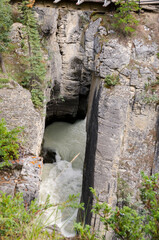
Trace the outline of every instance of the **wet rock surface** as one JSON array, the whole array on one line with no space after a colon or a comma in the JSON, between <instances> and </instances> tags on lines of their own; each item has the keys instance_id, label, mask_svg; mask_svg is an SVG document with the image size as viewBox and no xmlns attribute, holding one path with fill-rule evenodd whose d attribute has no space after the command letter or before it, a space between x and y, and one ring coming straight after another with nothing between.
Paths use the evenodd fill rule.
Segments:
<instances>
[{"instance_id":1,"label":"wet rock surface","mask_svg":"<svg viewBox=\"0 0 159 240\"><path fill-rule=\"evenodd\" d=\"M42 154L43 159L43 163L52 163L56 162L56 157L55 159L56 155L56 152L54 150L47 148L43 148L42 151L41 156Z\"/></svg>"}]
</instances>

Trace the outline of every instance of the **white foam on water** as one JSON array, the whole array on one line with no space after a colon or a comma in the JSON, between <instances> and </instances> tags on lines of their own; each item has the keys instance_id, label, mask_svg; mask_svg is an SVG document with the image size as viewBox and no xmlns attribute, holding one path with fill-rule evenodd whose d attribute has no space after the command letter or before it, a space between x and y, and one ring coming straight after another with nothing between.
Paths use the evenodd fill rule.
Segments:
<instances>
[{"instance_id":1,"label":"white foam on water","mask_svg":"<svg viewBox=\"0 0 159 240\"><path fill-rule=\"evenodd\" d=\"M81 193L82 183L82 179L83 165L85 150L86 141L85 120L79 121L74 124L59 122L54 123L47 127L44 138L44 148L50 148L56 150L56 163L50 164L44 164L42 175L42 182L40 187L40 191L39 198L40 203L44 203L48 195L50 195L50 203L56 204L61 203L67 200L69 195ZM62 212L60 211L55 207L45 212L44 221L47 225L51 225L56 224L60 229L62 234L67 237L71 237L75 235L73 227L75 221L77 216L77 209L66 209ZM80 154L72 163L71 161L79 152ZM79 200L80 202L80 195Z\"/></svg>"}]
</instances>

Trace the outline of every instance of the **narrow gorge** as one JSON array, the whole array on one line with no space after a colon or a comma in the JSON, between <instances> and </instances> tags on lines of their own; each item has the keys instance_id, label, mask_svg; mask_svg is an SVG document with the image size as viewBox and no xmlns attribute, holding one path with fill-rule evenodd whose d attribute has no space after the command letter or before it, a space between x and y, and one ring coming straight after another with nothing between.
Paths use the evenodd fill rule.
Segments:
<instances>
[{"instance_id":1,"label":"narrow gorge","mask_svg":"<svg viewBox=\"0 0 159 240\"><path fill-rule=\"evenodd\" d=\"M43 45L43 54L47 64L45 99L45 106L40 112L34 108L29 91L20 86L15 80L11 80L8 88L0 88L0 118L5 118L9 129L18 126L24 126L23 139L23 156L14 163L11 170L0 170L0 190L12 195L18 192L23 192L25 203L28 203L39 195L42 203L49 193L54 195L53 202L65 200L69 194L82 194L79 201L84 202L86 211L72 212L59 217L58 227L62 227L62 233L70 232L71 224L64 224L67 215L75 221L76 217L80 221L90 224L97 230L103 231L103 226L99 220L91 211L94 200L89 188L94 187L101 202L106 202L114 208L121 203L120 191L121 185L120 179L127 183L128 187L124 192L133 194L133 199L138 199L139 195L138 189L141 181L141 170L148 175L159 172L159 141L158 137L159 119L158 111L159 95L159 14L159 5L144 6L137 16L139 23L136 27L136 32L131 36L124 36L112 28L112 20L115 8L113 3L104 9L101 3L93 3L87 2L76 7L74 1L62 1L58 4L54 4L50 1L35 1L34 11ZM17 47L15 51L18 56L22 55L20 40L22 33L22 24L14 21L11 32L11 40ZM112 232L107 232L105 236L107 240L112 239ZM12 57L6 56L5 62L13 61ZM17 6L18 1L13 1L13 7ZM112 81L108 84L108 75ZM112 83L115 78L116 84Z\"/></svg>"}]
</instances>

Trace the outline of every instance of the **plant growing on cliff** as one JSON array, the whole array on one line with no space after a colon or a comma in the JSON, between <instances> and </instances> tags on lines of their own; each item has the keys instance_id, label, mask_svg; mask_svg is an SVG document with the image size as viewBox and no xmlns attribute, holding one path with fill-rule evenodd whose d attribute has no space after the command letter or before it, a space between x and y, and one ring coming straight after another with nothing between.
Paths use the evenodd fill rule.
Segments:
<instances>
[{"instance_id":1,"label":"plant growing on cliff","mask_svg":"<svg viewBox=\"0 0 159 240\"><path fill-rule=\"evenodd\" d=\"M147 104L152 104L150 103L159 104L159 95L158 97L159 89L159 76L157 76L156 79L156 81L152 81L145 84L145 92L143 96L143 101ZM150 78L149 80L151 80Z\"/></svg>"},{"instance_id":2,"label":"plant growing on cliff","mask_svg":"<svg viewBox=\"0 0 159 240\"><path fill-rule=\"evenodd\" d=\"M113 74L111 75L107 75L104 80L104 86L107 88L109 88L118 84L119 82L119 75Z\"/></svg>"},{"instance_id":3,"label":"plant growing on cliff","mask_svg":"<svg viewBox=\"0 0 159 240\"><path fill-rule=\"evenodd\" d=\"M23 86L30 90L32 96L32 100L36 108L37 107L41 107L43 104L44 96L43 92L44 84L45 73L46 75L45 63L43 60L41 50L41 46L39 34L36 21L32 7L32 3L25 0L23 0L23 1L20 8L22 17L22 22L24 26L23 33L24 31L24 38L22 42L22 44L26 53L28 57L26 59L26 65L27 67L25 71L24 78L22 82Z\"/></svg>"},{"instance_id":4,"label":"plant growing on cliff","mask_svg":"<svg viewBox=\"0 0 159 240\"><path fill-rule=\"evenodd\" d=\"M26 207L24 203L23 194L18 192L14 197L8 196L4 193L0 192L0 236L4 239L17 239L38 240L59 239L64 240L65 238L55 231L51 233L48 232L45 227L50 219L46 219L46 221L42 221L45 219L45 211L51 208L51 212L50 217L54 212L51 207L58 207L62 208L75 207L82 207L82 205L77 203L77 196L73 195L69 196L69 199L64 202L60 204L50 204L50 200L48 196L44 204L39 205L37 201L35 200L31 202L30 206Z\"/></svg>"},{"instance_id":5,"label":"plant growing on cliff","mask_svg":"<svg viewBox=\"0 0 159 240\"><path fill-rule=\"evenodd\" d=\"M4 239L36 239L36 235L40 233L42 229L43 228L37 225L36 228L36 232L35 230L34 221L38 214L41 215L43 211L43 210L47 209L51 206L49 203L49 199L48 197L44 205L38 205L37 201L32 201L28 209L26 208L24 203L23 194L21 193L17 193L13 199L9 194L8 196L4 193L0 192L0 236Z\"/></svg>"},{"instance_id":6,"label":"plant growing on cliff","mask_svg":"<svg viewBox=\"0 0 159 240\"><path fill-rule=\"evenodd\" d=\"M80 236L80 239L83 240L96 240L99 238L96 238L96 232L93 233L91 230L91 226L89 225L85 225L85 226L80 223L75 223L74 226L75 230L77 231Z\"/></svg>"},{"instance_id":7,"label":"plant growing on cliff","mask_svg":"<svg viewBox=\"0 0 159 240\"><path fill-rule=\"evenodd\" d=\"M9 79L7 78L1 78L0 76L0 89L5 88L3 87L8 87L7 83L9 83Z\"/></svg>"},{"instance_id":8,"label":"plant growing on cliff","mask_svg":"<svg viewBox=\"0 0 159 240\"><path fill-rule=\"evenodd\" d=\"M91 187L90 189L94 196L94 201L96 202L93 207L92 211L95 215L99 217L100 222L104 225L106 233L111 228L114 232L118 239L127 240L143 240L147 239L151 240L155 240L159 239L159 174L155 174L149 177L142 173L141 172L142 178L142 185L140 189L141 196L140 203L137 204L141 207L136 210L132 207L124 206L119 209L118 207L114 210L111 209L109 205L105 202L101 202L95 190ZM80 232L84 232L81 230L80 228Z\"/></svg>"},{"instance_id":9,"label":"plant growing on cliff","mask_svg":"<svg viewBox=\"0 0 159 240\"><path fill-rule=\"evenodd\" d=\"M117 10L115 14L114 15L114 22L112 25L115 29L119 31L124 33L125 34L129 34L135 31L134 27L138 24L138 20L136 18L132 13L133 12L139 11L140 9L138 1L134 0L126 1L119 0L114 4L117 6Z\"/></svg>"},{"instance_id":10,"label":"plant growing on cliff","mask_svg":"<svg viewBox=\"0 0 159 240\"><path fill-rule=\"evenodd\" d=\"M143 179L142 184L142 188L140 189L141 197L142 202L144 207L145 213L145 219L144 230L147 237L148 235L149 239L151 239L155 240L159 239L159 174L155 174L149 177L147 176L142 172L142 177Z\"/></svg>"},{"instance_id":11,"label":"plant growing on cliff","mask_svg":"<svg viewBox=\"0 0 159 240\"><path fill-rule=\"evenodd\" d=\"M3 59L3 52L5 52L6 51L10 41L9 36L10 28L12 24L12 20L11 7L9 3L9 0L1 0L0 3L0 66L3 72L5 73L6 71Z\"/></svg>"},{"instance_id":12,"label":"plant growing on cliff","mask_svg":"<svg viewBox=\"0 0 159 240\"><path fill-rule=\"evenodd\" d=\"M0 168L11 165L11 163L9 163L9 160L16 159L18 158L19 152L19 142L20 142L18 138L18 134L21 132L21 128L15 128L9 131L6 126L6 123L4 119L1 119L0 122Z\"/></svg>"},{"instance_id":13,"label":"plant growing on cliff","mask_svg":"<svg viewBox=\"0 0 159 240\"><path fill-rule=\"evenodd\" d=\"M128 184L123 178L119 177L118 176L117 183L117 205L119 208L123 208L125 206L129 206L130 208L131 204L131 200L132 194L131 189L130 189Z\"/></svg>"},{"instance_id":14,"label":"plant growing on cliff","mask_svg":"<svg viewBox=\"0 0 159 240\"><path fill-rule=\"evenodd\" d=\"M144 96L143 101L147 104L154 104L152 103L156 104L159 104L159 98L158 94L146 94L148 95Z\"/></svg>"}]
</instances>

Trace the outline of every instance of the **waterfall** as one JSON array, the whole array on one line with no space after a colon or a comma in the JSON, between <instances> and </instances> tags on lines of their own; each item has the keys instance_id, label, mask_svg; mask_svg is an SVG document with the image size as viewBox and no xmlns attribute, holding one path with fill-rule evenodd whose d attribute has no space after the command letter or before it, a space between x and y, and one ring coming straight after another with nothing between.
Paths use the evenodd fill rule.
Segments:
<instances>
[{"instance_id":1,"label":"waterfall","mask_svg":"<svg viewBox=\"0 0 159 240\"><path fill-rule=\"evenodd\" d=\"M48 195L50 195L50 203L59 203L63 202L68 199L69 195L81 193L82 183L83 161L84 161L86 140L86 129L85 131L86 120L82 120L72 124L64 122L56 122L47 127L44 136L44 149L52 149L56 154L56 162L50 164L46 163L43 167L42 178L42 182L40 188L40 192L39 197L40 203L44 203ZM77 213L77 209L66 209L62 212L58 211L58 214L56 208L49 210L45 212L45 217L46 225L51 225L55 224L59 227L62 234L67 237L71 237L75 235L73 228L74 223L76 219ZM75 158L74 162L72 160ZM80 201L80 195L79 198Z\"/></svg>"}]
</instances>

